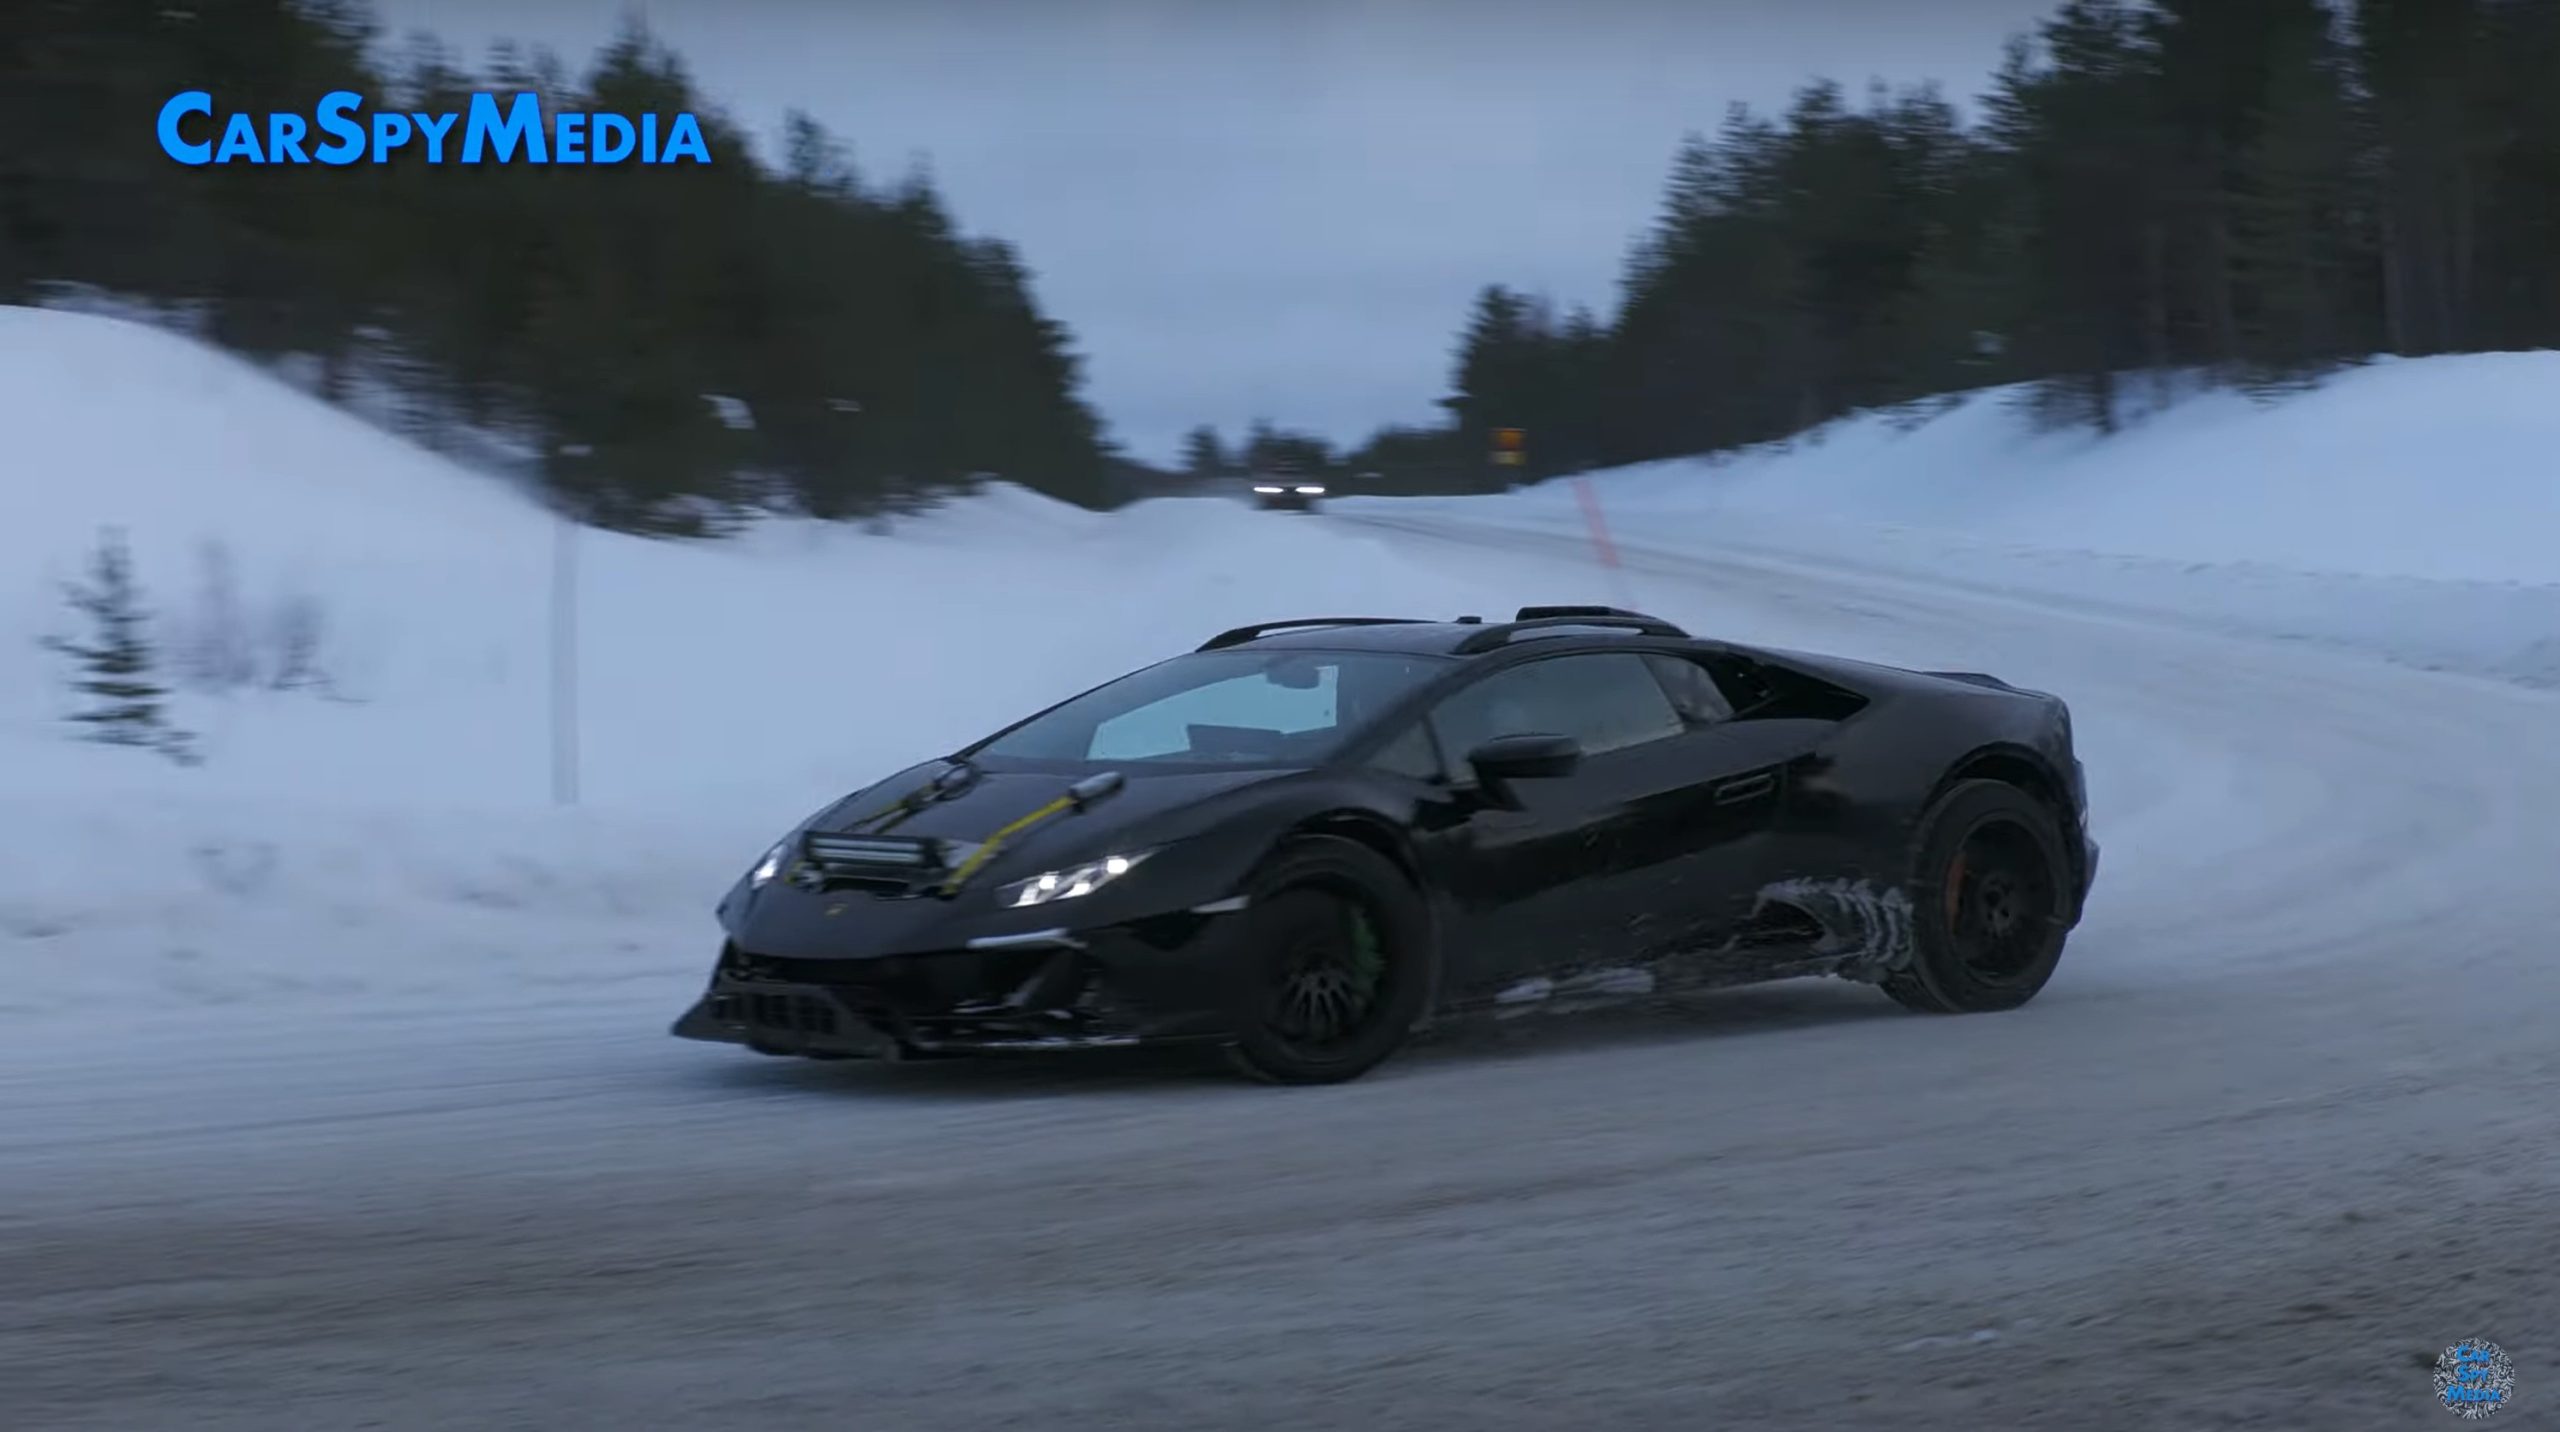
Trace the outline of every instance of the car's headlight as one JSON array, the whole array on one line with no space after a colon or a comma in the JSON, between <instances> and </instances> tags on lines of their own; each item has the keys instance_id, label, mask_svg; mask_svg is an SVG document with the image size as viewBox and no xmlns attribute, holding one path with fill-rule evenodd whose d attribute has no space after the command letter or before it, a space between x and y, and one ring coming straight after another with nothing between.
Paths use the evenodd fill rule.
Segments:
<instances>
[{"instance_id":1,"label":"car's headlight","mask_svg":"<svg viewBox=\"0 0 2560 1432\"><path fill-rule=\"evenodd\" d=\"M791 842L787 840L778 843L764 855L749 874L750 889L760 889L778 877L788 862L791 852Z\"/></svg>"},{"instance_id":2,"label":"car's headlight","mask_svg":"<svg viewBox=\"0 0 2560 1432\"><path fill-rule=\"evenodd\" d=\"M1007 908L1031 907L1087 895L1124 876L1149 856L1151 850L1109 855L1093 861L1044 873L1005 885L997 891L998 903Z\"/></svg>"},{"instance_id":3,"label":"car's headlight","mask_svg":"<svg viewBox=\"0 0 2560 1432\"><path fill-rule=\"evenodd\" d=\"M1322 495L1326 492L1326 488L1320 485L1299 485L1295 489L1296 494L1312 496Z\"/></svg>"}]
</instances>

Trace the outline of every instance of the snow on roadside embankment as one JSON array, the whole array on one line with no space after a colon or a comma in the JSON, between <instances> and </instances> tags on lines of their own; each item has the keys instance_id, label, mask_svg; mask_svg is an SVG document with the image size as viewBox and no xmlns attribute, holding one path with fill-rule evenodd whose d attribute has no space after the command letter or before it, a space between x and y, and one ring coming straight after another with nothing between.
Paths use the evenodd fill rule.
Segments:
<instances>
[{"instance_id":1,"label":"snow on roadside embankment","mask_svg":"<svg viewBox=\"0 0 2560 1432\"><path fill-rule=\"evenodd\" d=\"M2116 436L2034 431L2007 390L1976 394L1917 425L1868 414L1844 420L1794 443L1715 459L1655 463L1592 475L1606 521L1631 558L1712 548L1788 562L1850 566L2091 610L2166 617L2241 634L2351 648L2408 665L2560 686L2560 352L2385 361L2340 374L2315 390L2263 403L2232 392L2190 397L2140 419ZM1345 513L1443 517L1580 535L1584 519L1569 484L1558 482L1500 497L1342 505Z\"/></svg>"},{"instance_id":2,"label":"snow on roadside embankment","mask_svg":"<svg viewBox=\"0 0 2560 1432\"><path fill-rule=\"evenodd\" d=\"M248 1011L312 996L499 997L524 984L669 991L694 978L714 936L707 907L773 830L842 791L1231 624L1303 611L1483 608L1497 595L1398 570L1361 534L1214 501L1155 502L1105 517L1001 487L873 536L849 527L781 521L726 543L654 542L588 530L577 535L579 805L551 807L550 618L555 526L523 496L317 403L252 367L164 332L100 318L0 307L0 418L13 458L0 496L0 929L0 1017L113 998L118 1012L218 1004ZM181 690L173 710L207 757L196 768L66 740L63 664L36 639L79 630L57 594L107 525L125 528L163 646L177 655L213 626L240 631L256 665L289 604L324 614L319 660L335 691ZM229 567L233 621L213 621L213 560Z\"/></svg>"},{"instance_id":3,"label":"snow on roadside embankment","mask_svg":"<svg viewBox=\"0 0 2560 1432\"><path fill-rule=\"evenodd\" d=\"M166 333L100 318L0 308L0 415L14 459L0 487L0 970L0 1018L87 1007L117 1012L496 1003L547 988L566 998L680 999L713 937L707 906L770 832L842 790L1229 624L1293 612L1479 610L1586 593L1514 590L1500 560L1417 564L1347 525L1264 515L1218 501L1160 502L1098 516L1002 487L875 535L811 523L773 523L731 543L688 544L579 533L579 805L551 807L548 626L555 528L525 497L314 402L253 368ZM1787 563L1844 565L2383 650L2408 660L2530 678L2560 671L2560 542L2533 384L2560 377L2560 355L2379 365L2274 407L2199 398L2113 439L2033 435L1999 402L1980 399L1909 432L1855 419L1792 451L1601 474L1596 484L1630 549L1743 548L1783 580ZM65 740L61 667L34 639L70 629L56 592L105 524L127 529L164 644L183 649L209 625L208 550L224 552L239 626L265 660L280 613L295 603L325 616L319 660L335 691L182 691L175 709L208 758L194 769ZM1571 489L1555 485L1499 498L1342 507L1577 533Z\"/></svg>"}]
</instances>

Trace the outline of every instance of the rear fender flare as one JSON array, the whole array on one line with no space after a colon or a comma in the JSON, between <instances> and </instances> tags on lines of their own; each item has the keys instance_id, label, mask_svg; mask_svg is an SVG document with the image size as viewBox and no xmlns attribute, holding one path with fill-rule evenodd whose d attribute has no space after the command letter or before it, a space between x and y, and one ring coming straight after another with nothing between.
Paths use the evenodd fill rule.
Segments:
<instances>
[{"instance_id":1,"label":"rear fender flare","mask_svg":"<svg viewBox=\"0 0 2560 1432\"><path fill-rule=\"evenodd\" d=\"M2067 828L2076 823L2068 798L2069 785L2047 757L2031 747L2013 742L1997 742L1972 749L1951 764L1923 799L1921 810L1926 811L1966 779L1991 779L2020 787L2052 807Z\"/></svg>"},{"instance_id":2,"label":"rear fender flare","mask_svg":"<svg viewBox=\"0 0 2560 1432\"><path fill-rule=\"evenodd\" d=\"M1947 793L1965 781L1976 779L1994 780L2023 789L2051 811L2064 837L2065 856L2077 887L2087 882L2086 858L2079 839L2084 833L2069 794L2071 787L2047 756L2031 747L2013 742L1998 742L1975 748L1953 763L1928 794L1916 815L1926 815Z\"/></svg>"}]
</instances>

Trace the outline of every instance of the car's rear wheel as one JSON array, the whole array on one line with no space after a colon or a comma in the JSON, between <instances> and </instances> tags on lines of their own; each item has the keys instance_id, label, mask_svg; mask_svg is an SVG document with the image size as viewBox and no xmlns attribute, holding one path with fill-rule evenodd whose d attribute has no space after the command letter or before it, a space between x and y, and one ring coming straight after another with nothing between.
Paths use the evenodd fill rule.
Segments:
<instances>
[{"instance_id":1,"label":"car's rear wheel","mask_svg":"<svg viewBox=\"0 0 2560 1432\"><path fill-rule=\"evenodd\" d=\"M1283 846L1255 882L1245 909L1236 1037L1226 1050L1231 1064L1256 1079L1283 1084L1332 1083L1359 1077L1399 1049L1424 1010L1429 984L1427 919L1413 889L1393 863L1357 842L1331 837L1304 837Z\"/></svg>"},{"instance_id":2,"label":"car's rear wheel","mask_svg":"<svg viewBox=\"0 0 2560 1432\"><path fill-rule=\"evenodd\" d=\"M1924 817L1911 886L1915 948L1910 966L1885 980L1885 992L1909 1008L1937 1013L1986 1012L2016 1008L2038 993L2056 969L2072 923L2072 888L2059 820L2047 805L2015 785L1971 779L1946 792Z\"/></svg>"}]
</instances>

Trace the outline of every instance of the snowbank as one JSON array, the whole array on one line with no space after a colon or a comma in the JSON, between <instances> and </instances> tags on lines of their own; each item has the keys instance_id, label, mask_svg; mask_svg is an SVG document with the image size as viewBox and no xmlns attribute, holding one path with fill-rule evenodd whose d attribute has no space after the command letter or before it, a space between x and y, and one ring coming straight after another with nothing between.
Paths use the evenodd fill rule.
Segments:
<instances>
[{"instance_id":1,"label":"snowbank","mask_svg":"<svg viewBox=\"0 0 2560 1432\"><path fill-rule=\"evenodd\" d=\"M1971 394L1929 416L1858 414L1790 443L1719 458L1654 463L1589 475L1614 536L1632 560L1712 549L1758 553L1779 561L1852 567L2083 608L2169 618L2257 636L2353 648L2415 665L2560 686L2560 408L2560 352L2380 361L2272 402L2219 391L2171 401L2113 436L2037 430L2011 389ZM1493 498L1341 504L1344 512L1406 518L1422 515L1579 536L1585 524L1570 484L1559 481Z\"/></svg>"},{"instance_id":2,"label":"snowbank","mask_svg":"<svg viewBox=\"0 0 2560 1432\"><path fill-rule=\"evenodd\" d=\"M1906 431L1891 417L1864 414L1830 426L1789 447L1759 450L1717 462L1669 462L1608 474L1610 503L1636 511L1693 504L1946 531L1989 542L2194 562L2260 564L2300 571L2470 581L2560 583L2560 351L2383 361L2340 373L2315 389L2265 402L2224 390L2178 400L2110 438L2084 431L2038 432L2024 418L2014 389L1980 393Z\"/></svg>"}]
</instances>

